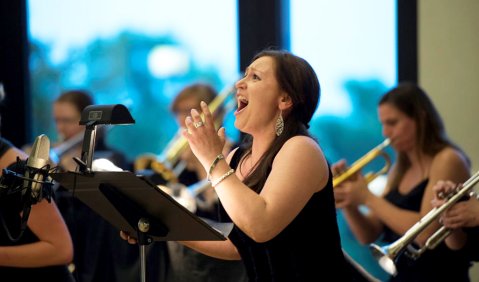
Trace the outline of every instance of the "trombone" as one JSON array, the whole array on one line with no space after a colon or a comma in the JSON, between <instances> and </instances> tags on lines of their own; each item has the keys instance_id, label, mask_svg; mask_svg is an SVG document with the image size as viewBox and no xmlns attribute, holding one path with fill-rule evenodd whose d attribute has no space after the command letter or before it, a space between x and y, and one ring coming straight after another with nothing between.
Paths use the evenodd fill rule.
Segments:
<instances>
[{"instance_id":1,"label":"trombone","mask_svg":"<svg viewBox=\"0 0 479 282\"><path fill-rule=\"evenodd\" d=\"M144 169L151 168L155 173L159 174L166 183L170 182L174 183L178 182L178 176L184 169L186 165L179 161L180 156L188 146L188 143L186 139L182 134L181 128L175 135L173 139L169 142L163 151L159 156L151 154L147 154L139 157L135 160L134 165L135 171L144 170ZM218 113L222 106L225 105L224 109L226 113L232 109L235 105L226 104L226 99L235 93L235 85L230 85L223 89L208 106L213 116ZM236 103L235 99L231 100Z\"/></svg>"},{"instance_id":2,"label":"trombone","mask_svg":"<svg viewBox=\"0 0 479 282\"><path fill-rule=\"evenodd\" d=\"M336 187L348 179L372 161L378 157L383 157L385 161L385 164L378 172L374 173L371 172L366 174L365 176L367 183L368 183L375 179L379 175L387 173L391 165L391 161L389 155L383 150L390 145L390 139L386 138L383 142L378 145L362 157L356 161L345 171L333 177L333 187Z\"/></svg>"},{"instance_id":3,"label":"trombone","mask_svg":"<svg viewBox=\"0 0 479 282\"><path fill-rule=\"evenodd\" d=\"M450 234L451 230L443 226L438 229L426 242L422 248L416 249L411 244L417 236L442 214L447 209L465 197L475 195L474 191L470 191L479 180L479 171L478 171L458 188L459 189L450 196L444 204L431 210L408 230L402 237L389 245L381 247L375 244L370 244L370 249L380 265L384 270L392 275L396 275L397 271L395 263L400 255L405 252L415 259L422 255L427 249L432 250Z\"/></svg>"}]
</instances>

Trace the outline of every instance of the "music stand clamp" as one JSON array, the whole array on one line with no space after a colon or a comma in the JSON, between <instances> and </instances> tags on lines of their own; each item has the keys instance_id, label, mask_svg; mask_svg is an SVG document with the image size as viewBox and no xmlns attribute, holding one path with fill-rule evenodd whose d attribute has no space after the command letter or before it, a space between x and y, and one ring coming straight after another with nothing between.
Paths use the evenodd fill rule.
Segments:
<instances>
[{"instance_id":1,"label":"music stand clamp","mask_svg":"<svg viewBox=\"0 0 479 282\"><path fill-rule=\"evenodd\" d=\"M105 124L118 125L134 124L135 122L127 108L124 105L118 104L112 105L92 105L88 106L83 110L79 124L86 126L82 149L81 158L75 157L73 159L79 166L80 172L85 173L91 173L92 165L96 136L96 126Z\"/></svg>"}]
</instances>

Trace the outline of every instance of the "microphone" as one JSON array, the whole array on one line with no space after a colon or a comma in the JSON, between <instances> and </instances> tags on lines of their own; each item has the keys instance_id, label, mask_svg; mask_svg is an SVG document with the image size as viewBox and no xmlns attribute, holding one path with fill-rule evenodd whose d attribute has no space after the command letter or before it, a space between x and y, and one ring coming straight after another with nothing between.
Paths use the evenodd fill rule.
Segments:
<instances>
[{"instance_id":1,"label":"microphone","mask_svg":"<svg viewBox=\"0 0 479 282\"><path fill-rule=\"evenodd\" d=\"M42 198L42 194L43 180L48 177L49 164L48 166L50 151L50 139L44 134L42 134L36 138L32 147L32 150L26 164L25 174L24 187L29 187L31 182L31 193L32 199L34 203L39 202Z\"/></svg>"},{"instance_id":2,"label":"microphone","mask_svg":"<svg viewBox=\"0 0 479 282\"><path fill-rule=\"evenodd\" d=\"M49 176L50 169L49 160L50 141L46 135L42 134L36 138L31 153L26 162L17 157L17 161L7 168L3 169L3 174L0 178L0 222L4 229L6 235L10 241L15 242L19 240L26 228L29 215L31 210L31 206L46 198L50 203L53 192L53 182Z\"/></svg>"}]
</instances>

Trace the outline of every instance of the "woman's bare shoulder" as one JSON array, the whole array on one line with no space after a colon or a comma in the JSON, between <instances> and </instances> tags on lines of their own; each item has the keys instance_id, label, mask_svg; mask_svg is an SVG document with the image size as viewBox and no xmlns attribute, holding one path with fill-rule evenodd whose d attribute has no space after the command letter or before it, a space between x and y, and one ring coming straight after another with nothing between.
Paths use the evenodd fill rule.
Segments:
<instances>
[{"instance_id":1,"label":"woman's bare shoulder","mask_svg":"<svg viewBox=\"0 0 479 282\"><path fill-rule=\"evenodd\" d=\"M433 165L436 164L448 164L449 166L462 165L468 165L469 162L467 157L463 152L453 147L449 146L444 148L435 155L433 159Z\"/></svg>"},{"instance_id":2,"label":"woman's bare shoulder","mask_svg":"<svg viewBox=\"0 0 479 282\"><path fill-rule=\"evenodd\" d=\"M327 163L324 155L319 145L313 138L306 136L295 136L288 140L283 146L277 156L282 156L293 161L299 161L305 164L311 164L314 166L318 165L322 167L327 168Z\"/></svg>"}]
</instances>

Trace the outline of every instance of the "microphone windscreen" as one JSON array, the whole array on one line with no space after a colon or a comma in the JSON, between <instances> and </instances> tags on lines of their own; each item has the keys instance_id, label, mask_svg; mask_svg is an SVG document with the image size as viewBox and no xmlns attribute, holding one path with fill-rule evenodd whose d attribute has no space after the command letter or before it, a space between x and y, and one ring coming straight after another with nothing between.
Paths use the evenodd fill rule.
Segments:
<instances>
[{"instance_id":1,"label":"microphone windscreen","mask_svg":"<svg viewBox=\"0 0 479 282\"><path fill-rule=\"evenodd\" d=\"M50 140L45 134L41 134L36 138L32 147L32 150L27 160L27 168L25 173L25 177L35 180L33 183L32 181L32 197L37 199L41 192L42 184L35 182L36 181L43 181L43 175L40 173L35 173L35 171L44 168L48 165L50 152ZM28 186L28 180L25 180L25 185Z\"/></svg>"},{"instance_id":2,"label":"microphone windscreen","mask_svg":"<svg viewBox=\"0 0 479 282\"><path fill-rule=\"evenodd\" d=\"M28 167L40 169L47 165L49 159L50 149L50 140L44 133L36 138L32 147L32 150L29 157L27 161L27 165Z\"/></svg>"}]
</instances>

